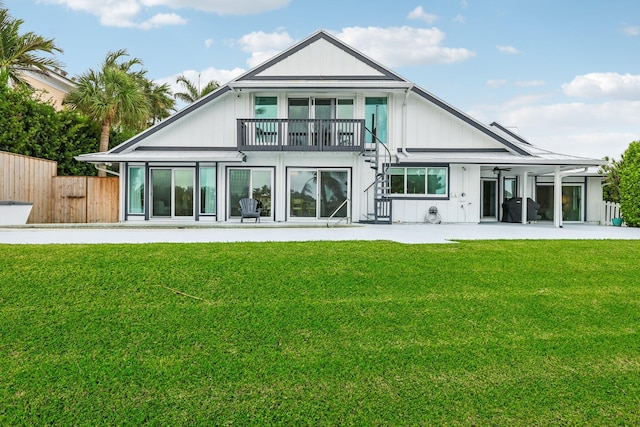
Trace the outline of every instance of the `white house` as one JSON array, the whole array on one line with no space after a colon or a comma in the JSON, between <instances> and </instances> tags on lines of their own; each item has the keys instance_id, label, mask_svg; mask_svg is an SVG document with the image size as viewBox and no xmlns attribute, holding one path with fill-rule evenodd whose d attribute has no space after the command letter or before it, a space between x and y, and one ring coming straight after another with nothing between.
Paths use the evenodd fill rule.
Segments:
<instances>
[{"instance_id":1,"label":"white house","mask_svg":"<svg viewBox=\"0 0 640 427\"><path fill-rule=\"evenodd\" d=\"M540 204L534 219L552 221L559 227L563 221L598 222L602 196L600 177L578 172L602 164L602 160L563 155L538 148L499 124L484 125L325 32L319 31L263 64L251 70L165 120L107 152L81 155L77 159L98 164L118 164L121 178L121 221L240 221L239 199L250 197L262 202L262 222L326 221L328 217L347 217L357 222L425 222L473 223L501 220L508 213L523 223L532 218L521 214ZM513 197L522 198L516 209L502 203Z\"/></svg>"}]
</instances>

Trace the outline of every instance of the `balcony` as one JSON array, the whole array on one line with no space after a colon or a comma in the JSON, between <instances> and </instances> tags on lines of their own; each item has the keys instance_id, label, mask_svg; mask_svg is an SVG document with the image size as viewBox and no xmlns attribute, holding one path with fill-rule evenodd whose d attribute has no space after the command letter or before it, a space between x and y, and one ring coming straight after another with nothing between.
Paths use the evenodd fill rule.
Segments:
<instances>
[{"instance_id":1,"label":"balcony","mask_svg":"<svg viewBox=\"0 0 640 427\"><path fill-rule=\"evenodd\" d=\"M237 123L238 145L238 151L362 151L364 147L364 120L358 119L238 119Z\"/></svg>"}]
</instances>

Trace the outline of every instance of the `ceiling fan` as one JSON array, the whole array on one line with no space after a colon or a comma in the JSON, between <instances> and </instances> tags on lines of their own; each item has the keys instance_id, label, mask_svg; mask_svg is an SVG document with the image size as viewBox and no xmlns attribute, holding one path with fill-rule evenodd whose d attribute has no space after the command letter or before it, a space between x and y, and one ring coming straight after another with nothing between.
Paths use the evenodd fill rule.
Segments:
<instances>
[{"instance_id":1,"label":"ceiling fan","mask_svg":"<svg viewBox=\"0 0 640 427\"><path fill-rule=\"evenodd\" d=\"M504 171L511 171L511 169L510 167L502 168L496 166L496 167L493 168L493 172L496 176L497 175Z\"/></svg>"}]
</instances>

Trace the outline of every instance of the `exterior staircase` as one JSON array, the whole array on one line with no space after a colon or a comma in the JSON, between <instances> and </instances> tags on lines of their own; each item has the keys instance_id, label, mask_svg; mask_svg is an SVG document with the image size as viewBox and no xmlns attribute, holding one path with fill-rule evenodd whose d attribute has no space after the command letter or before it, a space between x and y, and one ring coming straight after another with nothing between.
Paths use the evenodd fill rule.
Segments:
<instances>
[{"instance_id":1,"label":"exterior staircase","mask_svg":"<svg viewBox=\"0 0 640 427\"><path fill-rule=\"evenodd\" d=\"M365 189L365 193L368 193L367 202L367 213L365 219L360 220L361 223L382 224L392 224L392 200L390 197L390 177L387 173L391 163L391 154L387 146L377 138L375 132L365 128L365 130L371 134L373 142L363 153L366 162L370 163L370 167L376 171L374 182Z\"/></svg>"}]
</instances>

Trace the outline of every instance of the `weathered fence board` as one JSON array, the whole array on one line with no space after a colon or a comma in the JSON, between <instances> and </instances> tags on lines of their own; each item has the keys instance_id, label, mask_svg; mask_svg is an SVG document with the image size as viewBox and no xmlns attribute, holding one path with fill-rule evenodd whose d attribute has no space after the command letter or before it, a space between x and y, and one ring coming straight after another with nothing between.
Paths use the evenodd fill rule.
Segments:
<instances>
[{"instance_id":1,"label":"weathered fence board","mask_svg":"<svg viewBox=\"0 0 640 427\"><path fill-rule=\"evenodd\" d=\"M119 190L117 177L56 177L53 181L55 205L53 209L52 222L57 223L106 223L118 221L118 208Z\"/></svg>"},{"instance_id":2,"label":"weathered fence board","mask_svg":"<svg viewBox=\"0 0 640 427\"><path fill-rule=\"evenodd\" d=\"M115 177L89 177L87 181L87 209L86 222L91 223L111 223L119 221L119 178Z\"/></svg>"},{"instance_id":3,"label":"weathered fence board","mask_svg":"<svg viewBox=\"0 0 640 427\"><path fill-rule=\"evenodd\" d=\"M51 203L51 180L57 173L57 162L46 160L5 152L0 152L0 201L9 201L28 202L34 204L27 223L50 223L51 215L50 211Z\"/></svg>"},{"instance_id":4,"label":"weathered fence board","mask_svg":"<svg viewBox=\"0 0 640 427\"><path fill-rule=\"evenodd\" d=\"M55 201L52 211L52 223L86 223L87 213L86 203L87 191L87 181L86 177L55 177L52 182L53 188L53 198Z\"/></svg>"}]
</instances>

